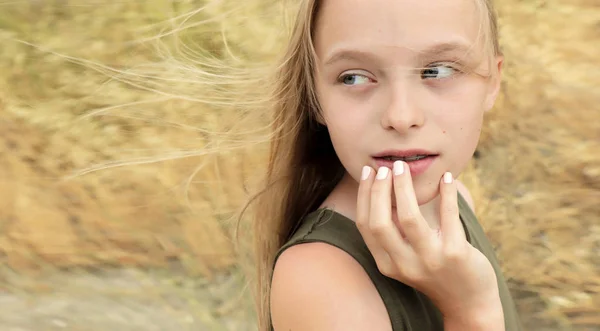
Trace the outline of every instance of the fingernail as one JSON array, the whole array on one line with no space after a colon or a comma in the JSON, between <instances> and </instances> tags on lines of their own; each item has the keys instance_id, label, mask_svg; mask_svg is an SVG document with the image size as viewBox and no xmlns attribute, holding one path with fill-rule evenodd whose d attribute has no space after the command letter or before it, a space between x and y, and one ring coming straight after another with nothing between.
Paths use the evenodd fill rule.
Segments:
<instances>
[{"instance_id":1,"label":"fingernail","mask_svg":"<svg viewBox=\"0 0 600 331\"><path fill-rule=\"evenodd\" d=\"M400 175L404 173L404 165L402 161L396 161L395 163L394 161L393 167L394 175Z\"/></svg>"},{"instance_id":2,"label":"fingernail","mask_svg":"<svg viewBox=\"0 0 600 331\"><path fill-rule=\"evenodd\" d=\"M451 173L450 172L446 172L444 175L443 179L446 184L449 184L453 182L453 177Z\"/></svg>"},{"instance_id":3,"label":"fingernail","mask_svg":"<svg viewBox=\"0 0 600 331\"><path fill-rule=\"evenodd\" d=\"M371 170L371 168L367 166L364 166L362 170L361 180L365 180L369 177Z\"/></svg>"},{"instance_id":4,"label":"fingernail","mask_svg":"<svg viewBox=\"0 0 600 331\"><path fill-rule=\"evenodd\" d=\"M380 180L387 178L389 172L389 168L385 167L380 167L378 170L378 172L376 178Z\"/></svg>"}]
</instances>

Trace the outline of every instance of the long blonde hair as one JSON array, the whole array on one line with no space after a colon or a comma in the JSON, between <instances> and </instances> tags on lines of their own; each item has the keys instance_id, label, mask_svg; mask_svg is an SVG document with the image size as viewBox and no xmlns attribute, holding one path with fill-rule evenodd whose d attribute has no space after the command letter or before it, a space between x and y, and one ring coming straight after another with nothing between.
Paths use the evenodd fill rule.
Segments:
<instances>
[{"instance_id":1,"label":"long blonde hair","mask_svg":"<svg viewBox=\"0 0 600 331\"><path fill-rule=\"evenodd\" d=\"M259 331L271 330L270 303L270 285L275 256L277 252L293 233L305 215L318 207L344 175L345 171L335 152L326 127L320 123L321 116L314 83L315 52L313 44L314 23L318 15L320 0L301 0L295 24L284 55L280 62L274 81L271 109L273 118L272 137L266 175L260 194L254 197L254 249L257 276L255 294ZM484 44L490 55L500 54L496 18L491 0L477 0L482 16L482 33Z\"/></svg>"}]
</instances>

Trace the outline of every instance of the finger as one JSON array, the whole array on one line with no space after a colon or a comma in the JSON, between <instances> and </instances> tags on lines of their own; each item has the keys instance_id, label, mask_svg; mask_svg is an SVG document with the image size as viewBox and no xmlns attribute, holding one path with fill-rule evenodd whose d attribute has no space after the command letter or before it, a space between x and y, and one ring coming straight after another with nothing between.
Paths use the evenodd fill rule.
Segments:
<instances>
[{"instance_id":1,"label":"finger","mask_svg":"<svg viewBox=\"0 0 600 331\"><path fill-rule=\"evenodd\" d=\"M390 256L395 259L401 259L406 255L406 251L409 247L402 237L398 228L392 218L391 196L392 188L392 177L390 169L386 167L380 167L375 180L371 189L371 204L369 224L370 231L380 244Z\"/></svg>"},{"instance_id":2,"label":"finger","mask_svg":"<svg viewBox=\"0 0 600 331\"><path fill-rule=\"evenodd\" d=\"M396 210L398 222L407 240L418 253L429 247L432 230L423 218L421 214L414 190L409 167L404 161L396 161L394 164L394 178L393 182L395 194Z\"/></svg>"},{"instance_id":3,"label":"finger","mask_svg":"<svg viewBox=\"0 0 600 331\"><path fill-rule=\"evenodd\" d=\"M460 220L457 197L457 188L455 180L450 172L446 172L440 182L440 193L441 197L440 202L440 216L442 237L445 244L450 244L451 245L458 244L466 240L466 237Z\"/></svg>"},{"instance_id":4,"label":"finger","mask_svg":"<svg viewBox=\"0 0 600 331\"><path fill-rule=\"evenodd\" d=\"M362 171L361 178L359 185L357 199L357 212L355 221L358 229L362 236L371 254L377 259L389 259L389 257L378 241L372 234L369 227L371 204L371 191L373 183L375 179L375 172L372 168L365 166Z\"/></svg>"},{"instance_id":5,"label":"finger","mask_svg":"<svg viewBox=\"0 0 600 331\"><path fill-rule=\"evenodd\" d=\"M368 227L369 220L370 206L370 193L374 177L374 170L368 166L364 166L362 170L361 177L359 184L358 192L357 197L356 224L359 229L363 229Z\"/></svg>"}]
</instances>

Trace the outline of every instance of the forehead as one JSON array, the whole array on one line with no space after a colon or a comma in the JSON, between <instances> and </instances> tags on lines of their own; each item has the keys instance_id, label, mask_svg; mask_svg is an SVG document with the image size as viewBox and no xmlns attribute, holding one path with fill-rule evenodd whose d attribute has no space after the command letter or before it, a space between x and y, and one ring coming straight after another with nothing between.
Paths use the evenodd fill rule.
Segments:
<instances>
[{"instance_id":1,"label":"forehead","mask_svg":"<svg viewBox=\"0 0 600 331\"><path fill-rule=\"evenodd\" d=\"M419 52L441 44L460 44L470 47L475 46L479 40L478 36L482 33L480 26L480 13L475 0L322 0L315 27L315 47L319 57L323 58L334 48L356 48L366 51L386 50Z\"/></svg>"}]
</instances>

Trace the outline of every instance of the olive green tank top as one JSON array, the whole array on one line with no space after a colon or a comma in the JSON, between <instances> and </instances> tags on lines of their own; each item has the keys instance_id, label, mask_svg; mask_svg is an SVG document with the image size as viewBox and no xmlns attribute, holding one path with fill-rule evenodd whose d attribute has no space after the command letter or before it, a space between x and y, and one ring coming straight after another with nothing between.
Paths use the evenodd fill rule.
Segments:
<instances>
[{"instance_id":1,"label":"olive green tank top","mask_svg":"<svg viewBox=\"0 0 600 331\"><path fill-rule=\"evenodd\" d=\"M390 318L393 331L436 331L443 330L443 319L441 313L426 296L414 289L396 280L387 277L380 273L374 260L354 222L340 214L329 209L321 208L307 215L298 229L279 251L276 256L276 260L284 250L292 246L304 243L319 242L330 244L344 251L351 256L363 267L375 286L384 303ZM501 270L493 249L476 217L462 196L458 193L458 198L460 218L469 242L489 259L496 273L497 277L500 295L505 317L505 326L507 331L521 331L522 328L516 308Z\"/></svg>"}]
</instances>

